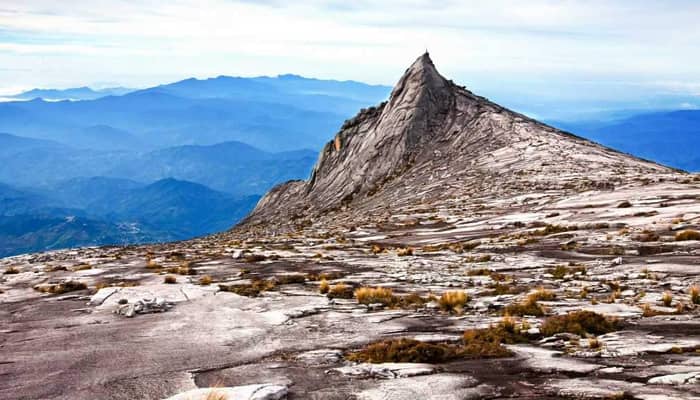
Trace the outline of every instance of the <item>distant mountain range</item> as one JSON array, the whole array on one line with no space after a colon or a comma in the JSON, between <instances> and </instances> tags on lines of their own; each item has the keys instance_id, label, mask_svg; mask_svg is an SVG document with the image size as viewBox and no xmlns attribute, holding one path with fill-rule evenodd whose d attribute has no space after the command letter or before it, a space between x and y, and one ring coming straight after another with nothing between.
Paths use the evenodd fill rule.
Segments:
<instances>
[{"instance_id":1,"label":"distant mountain range","mask_svg":"<svg viewBox=\"0 0 700 400\"><path fill-rule=\"evenodd\" d=\"M121 150L107 151L78 149L51 141L23 138L8 134L0 134L0 163L4 166L0 170L0 182L22 187L49 188L53 191L59 190L62 185L72 185L72 178L86 178L97 176L127 179L140 182L153 182L161 179L170 178L191 181L237 196L263 193L280 181L307 177L316 158L316 151L300 150L277 153L266 152L240 142L227 142L209 146L179 146L144 152Z\"/></svg>"},{"instance_id":2,"label":"distant mountain range","mask_svg":"<svg viewBox=\"0 0 700 400\"><path fill-rule=\"evenodd\" d=\"M102 97L115 95L117 96L126 94L135 90L133 89L119 87L94 90L88 87L78 87L80 88L58 89L34 89L10 96L11 99L24 100L30 100L39 98L50 101L71 100L90 100Z\"/></svg>"},{"instance_id":3,"label":"distant mountain range","mask_svg":"<svg viewBox=\"0 0 700 400\"><path fill-rule=\"evenodd\" d=\"M678 111L646 113L609 121L557 122L553 120L552 124L558 127L580 135L605 145L631 154L678 168L693 172L700 170L700 110L682 110Z\"/></svg>"},{"instance_id":4,"label":"distant mountain range","mask_svg":"<svg viewBox=\"0 0 700 400\"><path fill-rule=\"evenodd\" d=\"M223 76L204 80L190 79L133 92L120 96L111 95L84 101L46 101L39 99L29 101L0 103L0 131L20 136L57 141L74 147L100 150L129 148L154 149L183 145L208 145L231 141L240 141L268 151L284 151L305 148L320 148L328 135L337 130L346 118L358 109L383 100L389 93L389 87L368 85L350 81L317 80L291 75L277 77L241 78ZM91 89L80 88L73 91L81 93ZM28 98L43 93L34 91Z\"/></svg>"},{"instance_id":5,"label":"distant mountain range","mask_svg":"<svg viewBox=\"0 0 700 400\"><path fill-rule=\"evenodd\" d=\"M65 90L37 89L15 96L22 101L0 103L0 133L0 173L0 256L30 251L97 244L115 244L178 240L227 229L250 212L261 195L280 182L308 178L320 148L356 111L386 100L391 88L348 81L318 80L288 74L275 77L190 79L140 90L120 88L96 90L85 87ZM700 110L622 116L613 121L551 122L556 126L626 152L687 170L700 171L699 144ZM371 108L363 112L371 114L377 109Z\"/></svg>"},{"instance_id":6,"label":"distant mountain range","mask_svg":"<svg viewBox=\"0 0 700 400\"><path fill-rule=\"evenodd\" d=\"M294 75L275 77L239 78L222 76L206 80L190 79L141 90L119 88L95 90L86 87L62 90L36 89L14 96L22 101L0 103L0 133L0 175L0 257L23 252L85 245L137 243L184 239L228 229L249 212L262 194L280 182L308 177L322 143L356 110L383 100L391 89L356 82L309 79Z\"/></svg>"},{"instance_id":7,"label":"distant mountain range","mask_svg":"<svg viewBox=\"0 0 700 400\"><path fill-rule=\"evenodd\" d=\"M127 180L95 177L97 178L74 179L50 190L32 191L0 184L0 257L26 252L88 245L160 242L185 239L227 229L247 214L259 199L256 195L235 197L192 182L166 179L147 185Z\"/></svg>"}]
</instances>

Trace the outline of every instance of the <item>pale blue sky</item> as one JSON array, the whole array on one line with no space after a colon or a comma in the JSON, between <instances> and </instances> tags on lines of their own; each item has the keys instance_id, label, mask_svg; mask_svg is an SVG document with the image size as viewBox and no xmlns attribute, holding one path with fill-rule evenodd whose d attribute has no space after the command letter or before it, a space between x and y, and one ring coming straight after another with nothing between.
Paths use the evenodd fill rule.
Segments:
<instances>
[{"instance_id":1,"label":"pale blue sky","mask_svg":"<svg viewBox=\"0 0 700 400\"><path fill-rule=\"evenodd\" d=\"M189 77L273 75L291 73L322 78L349 79L392 85L411 61L427 47L442 73L471 89L535 115L560 107L570 111L575 104L586 112L598 109L647 107L696 108L700 103L700 0L634 1L623 0L561 1L536 0L444 1L353 0L347 1L138 0L3 0L0 4L0 95L35 87L107 86L116 85L143 87Z\"/></svg>"}]
</instances>

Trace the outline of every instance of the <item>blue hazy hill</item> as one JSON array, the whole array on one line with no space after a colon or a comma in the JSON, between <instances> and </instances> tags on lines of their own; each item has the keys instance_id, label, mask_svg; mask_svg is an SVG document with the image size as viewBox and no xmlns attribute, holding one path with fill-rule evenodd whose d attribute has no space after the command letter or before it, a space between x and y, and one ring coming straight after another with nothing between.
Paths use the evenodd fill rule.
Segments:
<instances>
[{"instance_id":1,"label":"blue hazy hill","mask_svg":"<svg viewBox=\"0 0 700 400\"><path fill-rule=\"evenodd\" d=\"M700 110L681 110L677 111L645 113L608 121L556 122L551 122L556 126L580 135L610 147L644 158L689 171L700 171Z\"/></svg>"}]
</instances>

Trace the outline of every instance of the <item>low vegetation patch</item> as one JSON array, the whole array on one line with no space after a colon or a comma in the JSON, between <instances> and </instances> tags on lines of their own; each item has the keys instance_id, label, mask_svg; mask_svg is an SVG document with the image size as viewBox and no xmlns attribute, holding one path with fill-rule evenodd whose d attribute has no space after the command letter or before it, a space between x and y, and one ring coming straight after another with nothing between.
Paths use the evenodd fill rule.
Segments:
<instances>
[{"instance_id":1,"label":"low vegetation patch","mask_svg":"<svg viewBox=\"0 0 700 400\"><path fill-rule=\"evenodd\" d=\"M210 285L213 281L212 277L209 275L204 275L199 278L199 284L205 286Z\"/></svg>"},{"instance_id":2,"label":"low vegetation patch","mask_svg":"<svg viewBox=\"0 0 700 400\"><path fill-rule=\"evenodd\" d=\"M634 237L633 239L639 242L655 242L660 240L660 236L658 233L646 230L635 236Z\"/></svg>"},{"instance_id":3,"label":"low vegetation patch","mask_svg":"<svg viewBox=\"0 0 700 400\"><path fill-rule=\"evenodd\" d=\"M523 302L511 304L505 307L503 311L504 315L511 316L545 316L545 309L537 302L537 298L531 295L527 297Z\"/></svg>"},{"instance_id":4,"label":"low vegetation patch","mask_svg":"<svg viewBox=\"0 0 700 400\"><path fill-rule=\"evenodd\" d=\"M383 246L376 244L372 244L371 249L371 253L376 255L386 251L386 250Z\"/></svg>"},{"instance_id":5,"label":"low vegetation patch","mask_svg":"<svg viewBox=\"0 0 700 400\"><path fill-rule=\"evenodd\" d=\"M329 299L339 298L344 299L352 299L354 296L354 292L352 287L343 283L338 283L338 284L331 286L326 294Z\"/></svg>"},{"instance_id":6,"label":"low vegetation patch","mask_svg":"<svg viewBox=\"0 0 700 400\"><path fill-rule=\"evenodd\" d=\"M219 286L220 290L237 294L243 296L251 297L255 297L259 296L263 292L273 290L276 286L275 282L271 280L257 279L253 279L250 283L246 284L224 285L220 284Z\"/></svg>"},{"instance_id":7,"label":"low vegetation patch","mask_svg":"<svg viewBox=\"0 0 700 400\"><path fill-rule=\"evenodd\" d=\"M553 316L546 319L543 323L540 329L541 333L546 336L551 336L560 333L570 333L585 336L586 334L597 335L608 333L617 330L619 325L616 320L594 312L588 311L574 311L565 315Z\"/></svg>"},{"instance_id":8,"label":"low vegetation patch","mask_svg":"<svg viewBox=\"0 0 700 400\"><path fill-rule=\"evenodd\" d=\"M275 276L274 279L277 285L305 283L306 279L305 275L301 274L293 273L295 274L287 274Z\"/></svg>"},{"instance_id":9,"label":"low vegetation patch","mask_svg":"<svg viewBox=\"0 0 700 400\"><path fill-rule=\"evenodd\" d=\"M466 331L461 343L429 343L407 338L385 340L371 344L361 350L347 354L345 359L358 362L380 363L393 362L424 363L442 363L459 359L469 359L507 357L513 354L503 346L499 336L490 334L488 329Z\"/></svg>"},{"instance_id":10,"label":"low vegetation patch","mask_svg":"<svg viewBox=\"0 0 700 400\"><path fill-rule=\"evenodd\" d=\"M177 283L177 279L175 275L174 275L169 274L164 277L164 283L167 284L173 284Z\"/></svg>"},{"instance_id":11,"label":"low vegetation patch","mask_svg":"<svg viewBox=\"0 0 700 400\"><path fill-rule=\"evenodd\" d=\"M34 289L38 291L43 293L56 294L61 294L69 292L87 289L87 285L85 283L77 281L67 281L62 283L52 284L43 284L35 286Z\"/></svg>"},{"instance_id":12,"label":"low vegetation patch","mask_svg":"<svg viewBox=\"0 0 700 400\"><path fill-rule=\"evenodd\" d=\"M197 271L192 267L191 263L187 262L185 262L181 264L181 265L173 267L167 268L166 271L167 272L171 274L184 275L196 275Z\"/></svg>"},{"instance_id":13,"label":"low vegetation patch","mask_svg":"<svg viewBox=\"0 0 700 400\"><path fill-rule=\"evenodd\" d=\"M10 267L7 267L4 273L5 274L9 275L12 274L16 274L20 273L20 271L17 267L13 266L8 266Z\"/></svg>"},{"instance_id":14,"label":"low vegetation patch","mask_svg":"<svg viewBox=\"0 0 700 400\"><path fill-rule=\"evenodd\" d=\"M532 232L532 236L546 236L558 233L561 233L570 231L574 231L579 228L575 226L570 226L552 225L548 224L542 229Z\"/></svg>"},{"instance_id":15,"label":"low vegetation patch","mask_svg":"<svg viewBox=\"0 0 700 400\"><path fill-rule=\"evenodd\" d=\"M547 272L552 275L554 279L558 279L559 280L564 279L568 275L574 275L577 273L584 275L586 274L586 268L582 266L571 266L559 265L555 267L548 269Z\"/></svg>"},{"instance_id":16,"label":"low vegetation patch","mask_svg":"<svg viewBox=\"0 0 700 400\"><path fill-rule=\"evenodd\" d=\"M700 240L700 232L699 232L695 230L683 230L685 231L678 232L675 236L675 240L678 241L689 241L693 240L695 241Z\"/></svg>"},{"instance_id":17,"label":"low vegetation patch","mask_svg":"<svg viewBox=\"0 0 700 400\"><path fill-rule=\"evenodd\" d=\"M541 287L536 290L528 295L527 301L535 302L538 301L551 301L555 300L557 296L553 291Z\"/></svg>"},{"instance_id":18,"label":"low vegetation patch","mask_svg":"<svg viewBox=\"0 0 700 400\"><path fill-rule=\"evenodd\" d=\"M508 283L501 283L497 282L492 284L488 286L491 290L485 294L488 295L498 295L513 294L513 295L522 293L528 290L523 286L519 286L514 284Z\"/></svg>"},{"instance_id":19,"label":"low vegetation patch","mask_svg":"<svg viewBox=\"0 0 700 400\"><path fill-rule=\"evenodd\" d=\"M467 271L466 274L468 276L486 276L490 275L493 271L487 268L475 268Z\"/></svg>"},{"instance_id":20,"label":"low vegetation patch","mask_svg":"<svg viewBox=\"0 0 700 400\"><path fill-rule=\"evenodd\" d=\"M396 303L393 305L396 307L406 309L416 309L431 301L437 301L436 297L432 295L426 296L428 297L423 297L415 293L410 294L402 296L396 296Z\"/></svg>"},{"instance_id":21,"label":"low vegetation patch","mask_svg":"<svg viewBox=\"0 0 700 400\"><path fill-rule=\"evenodd\" d=\"M407 248L400 248L396 250L397 255L400 256L412 256L414 253L414 249L410 247L405 247Z\"/></svg>"},{"instance_id":22,"label":"low vegetation patch","mask_svg":"<svg viewBox=\"0 0 700 400\"><path fill-rule=\"evenodd\" d=\"M465 261L471 263L483 263L488 262L492 260L492 256L487 254L486 255L474 256L467 257L466 256Z\"/></svg>"},{"instance_id":23,"label":"low vegetation patch","mask_svg":"<svg viewBox=\"0 0 700 400\"><path fill-rule=\"evenodd\" d=\"M441 363L460 358L460 346L455 344L427 343L412 339L402 338L381 341L369 345L363 349L346 355L346 359L357 362L382 363L391 362L414 363Z\"/></svg>"},{"instance_id":24,"label":"low vegetation patch","mask_svg":"<svg viewBox=\"0 0 700 400\"><path fill-rule=\"evenodd\" d=\"M92 265L85 263L86 264L81 264L74 267L73 267L72 271L77 271L88 270L93 268Z\"/></svg>"},{"instance_id":25,"label":"low vegetation patch","mask_svg":"<svg viewBox=\"0 0 700 400\"><path fill-rule=\"evenodd\" d=\"M268 258L264 255L260 254L248 254L244 256L244 261L248 263L254 263L264 261Z\"/></svg>"},{"instance_id":26,"label":"low vegetation patch","mask_svg":"<svg viewBox=\"0 0 700 400\"><path fill-rule=\"evenodd\" d=\"M322 272L318 273L314 272L306 274L306 279L310 281L315 281L330 280L339 279L345 276L344 272L336 271L329 271L327 272Z\"/></svg>"},{"instance_id":27,"label":"low vegetation patch","mask_svg":"<svg viewBox=\"0 0 700 400\"><path fill-rule=\"evenodd\" d=\"M526 332L529 327L525 321L519 326L512 317L506 315L498 324L492 325L487 328L466 330L464 333L464 340L465 344L493 343L494 344L506 344L527 343L529 339Z\"/></svg>"}]
</instances>

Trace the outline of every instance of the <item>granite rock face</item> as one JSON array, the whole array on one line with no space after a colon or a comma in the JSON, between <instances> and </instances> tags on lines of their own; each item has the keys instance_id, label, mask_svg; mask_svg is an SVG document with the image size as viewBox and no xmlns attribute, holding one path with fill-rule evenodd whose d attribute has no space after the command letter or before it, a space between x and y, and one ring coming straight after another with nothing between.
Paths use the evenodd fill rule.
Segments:
<instances>
[{"instance_id":1,"label":"granite rock face","mask_svg":"<svg viewBox=\"0 0 700 400\"><path fill-rule=\"evenodd\" d=\"M334 138L325 145L308 182L294 181L278 186L262 199L252 214L243 224L284 224L288 220L323 214L346 207L353 209L382 209L385 204L414 204L428 197L450 198L470 191L471 181L482 181L497 177L493 190L504 189L510 181L535 173L540 181L550 177L560 185L568 183L566 177L591 171L592 186L612 187L615 183L611 176L672 171L665 167L629 156L553 128L502 107L472 93L440 75L426 52L410 66L394 88L388 101L373 108L363 110L355 117L347 121Z\"/></svg>"}]
</instances>

